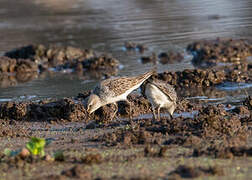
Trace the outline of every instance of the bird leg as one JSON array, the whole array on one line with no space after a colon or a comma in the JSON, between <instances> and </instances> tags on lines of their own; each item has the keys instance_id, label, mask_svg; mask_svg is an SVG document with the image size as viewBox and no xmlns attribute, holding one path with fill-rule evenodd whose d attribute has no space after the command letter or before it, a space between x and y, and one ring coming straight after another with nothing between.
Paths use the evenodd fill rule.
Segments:
<instances>
[{"instance_id":1,"label":"bird leg","mask_svg":"<svg viewBox=\"0 0 252 180\"><path fill-rule=\"evenodd\" d=\"M111 118L111 120L113 120L115 116L118 111L118 106L116 102L114 103L112 104L114 104L116 108L114 113Z\"/></svg>"},{"instance_id":2,"label":"bird leg","mask_svg":"<svg viewBox=\"0 0 252 180\"><path fill-rule=\"evenodd\" d=\"M154 120L158 120L157 119L155 112L155 108L156 107L152 106L152 111L154 119Z\"/></svg>"},{"instance_id":3,"label":"bird leg","mask_svg":"<svg viewBox=\"0 0 252 180\"><path fill-rule=\"evenodd\" d=\"M160 107L161 109L160 104L157 109L158 113L158 121L160 121Z\"/></svg>"}]
</instances>

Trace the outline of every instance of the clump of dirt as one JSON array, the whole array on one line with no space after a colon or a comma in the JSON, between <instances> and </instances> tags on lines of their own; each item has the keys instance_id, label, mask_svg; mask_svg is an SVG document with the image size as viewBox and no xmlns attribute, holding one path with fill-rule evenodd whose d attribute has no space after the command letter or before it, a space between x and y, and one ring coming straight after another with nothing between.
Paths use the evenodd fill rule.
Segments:
<instances>
[{"instance_id":1,"label":"clump of dirt","mask_svg":"<svg viewBox=\"0 0 252 180\"><path fill-rule=\"evenodd\" d=\"M82 104L73 100L69 98L65 98L60 100L51 102L41 101L40 103L30 102L9 102L1 104L0 105L0 118L5 119L21 120L34 121L41 121L49 120L47 121L56 120L62 120L74 121L87 120L87 114L85 109Z\"/></svg>"},{"instance_id":2,"label":"clump of dirt","mask_svg":"<svg viewBox=\"0 0 252 180\"><path fill-rule=\"evenodd\" d=\"M209 176L213 175L222 176L224 175L224 172L222 168L216 166L204 167L194 167L186 165L180 165L172 172L168 175L173 175L177 174L183 178L196 178L202 176Z\"/></svg>"},{"instance_id":3,"label":"clump of dirt","mask_svg":"<svg viewBox=\"0 0 252 180\"><path fill-rule=\"evenodd\" d=\"M31 102L8 102L0 104L0 118L4 119L17 120L22 120L26 119L28 112L28 108L27 108L30 103Z\"/></svg>"},{"instance_id":4,"label":"clump of dirt","mask_svg":"<svg viewBox=\"0 0 252 180\"><path fill-rule=\"evenodd\" d=\"M236 40L232 39L222 39L218 38L215 40L204 40L195 42L187 46L187 50L193 54L194 55L193 62L195 65L204 66L210 66L215 65L219 62L228 62L235 63L239 64L240 62L245 61L246 57L251 56L252 54L252 46L248 41L240 39Z\"/></svg>"},{"instance_id":5,"label":"clump of dirt","mask_svg":"<svg viewBox=\"0 0 252 180\"><path fill-rule=\"evenodd\" d=\"M78 94L76 98L79 99L84 100L88 100L86 99L89 95L90 97L91 91L91 90L87 91L84 91ZM88 102L83 102L86 103Z\"/></svg>"},{"instance_id":6,"label":"clump of dirt","mask_svg":"<svg viewBox=\"0 0 252 180\"><path fill-rule=\"evenodd\" d=\"M160 147L158 150L153 147L154 146L147 145L144 150L144 156L147 157L165 157L165 154L168 148L169 147Z\"/></svg>"},{"instance_id":7,"label":"clump of dirt","mask_svg":"<svg viewBox=\"0 0 252 180\"><path fill-rule=\"evenodd\" d=\"M153 52L152 55L148 56L143 56L139 59L142 61L140 62L144 64L149 63L154 63L152 64L156 65L158 61L162 64L171 64L181 62L184 58L183 54L178 52L179 53L173 52L168 52L170 53L163 52L161 53L157 56L155 52Z\"/></svg>"},{"instance_id":8,"label":"clump of dirt","mask_svg":"<svg viewBox=\"0 0 252 180\"><path fill-rule=\"evenodd\" d=\"M85 68L89 70L104 70L109 69L107 70L111 69L111 70L118 67L119 63L116 59L109 55L103 54L103 55L91 58L88 59L83 61L82 64L83 64L83 68Z\"/></svg>"},{"instance_id":9,"label":"clump of dirt","mask_svg":"<svg viewBox=\"0 0 252 180\"><path fill-rule=\"evenodd\" d=\"M55 180L66 180L66 177L63 175L48 175L50 176L45 176L37 178L35 179L42 180L46 179Z\"/></svg>"},{"instance_id":10,"label":"clump of dirt","mask_svg":"<svg viewBox=\"0 0 252 180\"><path fill-rule=\"evenodd\" d=\"M232 111L232 112L236 113L240 116L250 117L250 111L247 106L239 106L235 107Z\"/></svg>"},{"instance_id":11,"label":"clump of dirt","mask_svg":"<svg viewBox=\"0 0 252 180\"><path fill-rule=\"evenodd\" d=\"M68 176L66 177L73 178L89 179L91 179L91 173L84 170L83 171L83 167L80 165L75 165L75 166L67 170L62 171L61 175Z\"/></svg>"},{"instance_id":12,"label":"clump of dirt","mask_svg":"<svg viewBox=\"0 0 252 180\"><path fill-rule=\"evenodd\" d=\"M111 121L116 110L116 107L112 104L107 105L100 108L93 114L89 115L86 110L85 103L90 93L89 91L82 94L81 93L74 99L68 98L64 98L56 101L50 100L48 101L46 100L38 102L26 101L28 102L8 102L0 104L0 118L5 119L36 121L44 120L58 120L77 121L94 119L98 122L105 123L105 124ZM150 111L150 105L148 101L143 96L134 94L129 96L129 101L131 102L132 116L137 116L145 113ZM124 102L118 102L118 111L117 115L121 117L129 116L130 109L128 104Z\"/></svg>"},{"instance_id":13,"label":"clump of dirt","mask_svg":"<svg viewBox=\"0 0 252 180\"><path fill-rule=\"evenodd\" d=\"M83 58L87 59L88 58L94 57L94 52L91 50L83 50L78 48L70 47L61 47L53 46L45 47L44 45L38 44L40 45L30 45L18 48L5 53L5 56L9 56L8 57L17 59L20 58L26 59L30 59L40 65L47 69L47 67L53 67L64 64L68 62L72 62L79 59Z\"/></svg>"},{"instance_id":14,"label":"clump of dirt","mask_svg":"<svg viewBox=\"0 0 252 180\"><path fill-rule=\"evenodd\" d=\"M116 130L94 138L93 140L103 142L108 146L121 145L125 145L130 146L136 144L161 144L168 145L175 144L187 147L192 147L199 148L203 145L205 147L209 145L203 143L207 142L211 144L210 142L219 142L217 141L225 142L229 145L235 145L239 146L247 142L247 133L248 129L246 125L242 123L240 117L233 114L225 110L225 106L221 105L215 106L210 105L208 106L199 108L199 111L195 118L189 118L179 117L171 119L163 118L159 122L150 120L138 120L138 123L134 126L128 126Z\"/></svg>"},{"instance_id":15,"label":"clump of dirt","mask_svg":"<svg viewBox=\"0 0 252 180\"><path fill-rule=\"evenodd\" d=\"M212 156L215 158L233 158L236 156L252 156L252 149L251 147L247 147L244 142L244 138L242 137L236 137L238 138L233 138L222 141L218 140L213 141L208 144L206 144L194 149L193 156L195 157L204 156L202 155ZM238 142L241 141L243 142Z\"/></svg>"},{"instance_id":16,"label":"clump of dirt","mask_svg":"<svg viewBox=\"0 0 252 180\"><path fill-rule=\"evenodd\" d=\"M251 82L252 80L252 72L251 70L252 66L249 64L243 63L245 64L238 65L234 65L232 66L213 69L186 69L182 71L172 72L164 71L166 72L159 73L158 75L154 75L150 78L157 78L166 82L172 85L177 89L175 90L182 90L186 88L184 87L198 87L196 88L203 87L209 87L213 86L218 85L225 82Z\"/></svg>"},{"instance_id":17,"label":"clump of dirt","mask_svg":"<svg viewBox=\"0 0 252 180\"><path fill-rule=\"evenodd\" d=\"M233 82L251 82L252 78L252 73L251 68L252 70L252 65L245 62L241 63L243 64L233 65L225 68L226 76L226 81Z\"/></svg>"},{"instance_id":18,"label":"clump of dirt","mask_svg":"<svg viewBox=\"0 0 252 180\"><path fill-rule=\"evenodd\" d=\"M49 120L51 119L53 120L55 118L60 120L63 119L70 121L77 121L84 120L84 122L87 118L87 113L82 103L78 102L76 102L72 99L68 98L65 98L60 100L52 102L40 104L32 104L29 106L29 110L28 117L32 120L36 120L45 119Z\"/></svg>"},{"instance_id":19,"label":"clump of dirt","mask_svg":"<svg viewBox=\"0 0 252 180\"><path fill-rule=\"evenodd\" d=\"M40 44L41 45L30 45L15 49L9 52L5 53L5 56L15 59L23 58L30 63L34 64L38 67L40 71L46 70L49 68L56 68L57 72L66 69L73 69L76 71L90 70L92 71L103 70L107 71L103 73L108 76L115 75L117 69L119 65L119 61L114 58L110 55L104 54L99 55L90 49L81 49L73 47L67 46L69 47L62 47L52 46L46 47Z\"/></svg>"},{"instance_id":20,"label":"clump of dirt","mask_svg":"<svg viewBox=\"0 0 252 180\"><path fill-rule=\"evenodd\" d=\"M115 112L117 111L117 107L113 104L109 104L105 106L103 106L101 107L92 114L90 115L90 119L94 119L97 123L107 124L113 120L113 118L116 118Z\"/></svg>"},{"instance_id":21,"label":"clump of dirt","mask_svg":"<svg viewBox=\"0 0 252 180\"><path fill-rule=\"evenodd\" d=\"M2 57L0 57L0 73L17 73L32 72L36 72L38 69L37 65L33 62L28 59L27 60L23 59L14 59L4 56Z\"/></svg>"},{"instance_id":22,"label":"clump of dirt","mask_svg":"<svg viewBox=\"0 0 252 180\"><path fill-rule=\"evenodd\" d=\"M243 102L244 105L250 110L252 110L252 96L248 96Z\"/></svg>"},{"instance_id":23,"label":"clump of dirt","mask_svg":"<svg viewBox=\"0 0 252 180\"><path fill-rule=\"evenodd\" d=\"M155 53L151 53L153 54L150 56L143 56L139 59L141 59L141 63L146 64L147 63L151 63L156 64L157 62L157 57Z\"/></svg>"},{"instance_id":24,"label":"clump of dirt","mask_svg":"<svg viewBox=\"0 0 252 180\"><path fill-rule=\"evenodd\" d=\"M189 136L177 136L170 138L166 141L163 143L166 145L170 145L174 144L186 147L197 147L202 143L203 139L197 136L191 135L187 135Z\"/></svg>"},{"instance_id":25,"label":"clump of dirt","mask_svg":"<svg viewBox=\"0 0 252 180\"><path fill-rule=\"evenodd\" d=\"M183 54L178 52L177 53L173 52L165 53L167 52L162 52L158 55L160 63L163 64L171 64L181 62L184 58Z\"/></svg>"},{"instance_id":26,"label":"clump of dirt","mask_svg":"<svg viewBox=\"0 0 252 180\"><path fill-rule=\"evenodd\" d=\"M159 73L157 77L153 76L153 78L157 78L162 80L172 85L176 88L195 87L207 87L219 84L225 81L226 79L226 75L224 71L220 71L211 69L207 70L196 69L192 69L192 70L187 69L180 72L168 72L168 71L161 73Z\"/></svg>"},{"instance_id":27,"label":"clump of dirt","mask_svg":"<svg viewBox=\"0 0 252 180\"><path fill-rule=\"evenodd\" d=\"M197 136L201 138L210 138L216 136L227 136L227 137L236 135L237 133L241 133L247 129L242 126L239 118L236 116L234 116L225 110L223 106L218 106L218 107L210 105L206 107L199 111L198 115L194 118L189 118L179 117L159 122L152 126L147 128L147 130L157 132L164 134L168 133L170 135L174 135L178 136L179 135L189 137L192 135Z\"/></svg>"},{"instance_id":28,"label":"clump of dirt","mask_svg":"<svg viewBox=\"0 0 252 180\"><path fill-rule=\"evenodd\" d=\"M220 106L216 107L217 106L209 106L201 110L198 117L201 127L201 131L198 131L195 135L204 139L204 141L201 141L194 149L193 156L209 155L213 156L217 158L231 158L240 154L248 154L249 150L248 151L244 150L244 147L250 149L246 147L249 129L245 123L242 123L242 119L238 116L224 110L224 108ZM237 150L237 147L239 152L233 150Z\"/></svg>"},{"instance_id":29,"label":"clump of dirt","mask_svg":"<svg viewBox=\"0 0 252 180\"><path fill-rule=\"evenodd\" d=\"M131 106L131 110L132 116L137 116L141 114L143 114L151 112L150 107L151 107L149 101L141 95L137 94L131 94L128 96L128 100L130 101L132 108ZM130 110L130 106L124 101L118 103L118 111L121 117L122 116L129 116Z\"/></svg>"},{"instance_id":30,"label":"clump of dirt","mask_svg":"<svg viewBox=\"0 0 252 180\"><path fill-rule=\"evenodd\" d=\"M81 163L92 165L90 164L99 164L103 162L103 156L102 158L101 154L89 154L85 156L86 157L81 158Z\"/></svg>"},{"instance_id":31,"label":"clump of dirt","mask_svg":"<svg viewBox=\"0 0 252 180\"><path fill-rule=\"evenodd\" d=\"M108 124L112 120L118 117L129 117L130 113L130 106L127 102L123 101L119 101L121 102L117 102L118 106L118 110L116 114L115 113L117 109L116 110L117 107L113 104L109 104L105 106L101 107L92 114L90 115L90 119L94 119L97 123ZM150 108L150 104L147 99L142 96L143 95L136 94L132 94L128 96L128 99L131 104L131 114L134 118L134 116L138 116L141 114L143 114L151 112ZM78 97L79 98L85 99L86 102L88 97L90 93L85 93L87 94L79 94Z\"/></svg>"},{"instance_id":32,"label":"clump of dirt","mask_svg":"<svg viewBox=\"0 0 252 180\"><path fill-rule=\"evenodd\" d=\"M122 128L115 131L111 133L106 133L103 135L93 138L92 141L95 141L104 142L106 146L112 146L119 145L130 146L136 144L148 144L153 143L157 144L160 134L154 134L150 132L144 130L144 128L134 127L136 128L129 127L125 127L127 128Z\"/></svg>"},{"instance_id":33,"label":"clump of dirt","mask_svg":"<svg viewBox=\"0 0 252 180\"><path fill-rule=\"evenodd\" d=\"M22 156L19 154L15 156L9 156L3 155L1 158L1 163L6 163L9 168L13 167L18 168L23 168L28 164L35 164L40 162L41 163L42 161L47 162L45 161L44 160L44 159L38 156Z\"/></svg>"},{"instance_id":34,"label":"clump of dirt","mask_svg":"<svg viewBox=\"0 0 252 180\"><path fill-rule=\"evenodd\" d=\"M10 121L2 120L1 118L0 123L0 137L9 137L13 138L18 137L26 137L30 136L30 132L25 129L21 127L21 128L16 126L16 122L14 121Z\"/></svg>"},{"instance_id":35,"label":"clump of dirt","mask_svg":"<svg viewBox=\"0 0 252 180\"><path fill-rule=\"evenodd\" d=\"M238 116L234 116L228 113L224 108L219 105L218 107L214 106L209 106L205 108L199 113L198 120L200 120L202 124L203 133L201 134L207 137L211 137L223 135L228 136L233 136L239 133L246 131L246 128L242 126L241 122Z\"/></svg>"},{"instance_id":36,"label":"clump of dirt","mask_svg":"<svg viewBox=\"0 0 252 180\"><path fill-rule=\"evenodd\" d=\"M145 50L149 50L148 49L144 44L132 42L130 41L128 41L124 43L124 47L125 47L127 51L132 51L132 50L136 51L137 49L140 53L144 53Z\"/></svg>"},{"instance_id":37,"label":"clump of dirt","mask_svg":"<svg viewBox=\"0 0 252 180\"><path fill-rule=\"evenodd\" d=\"M190 101L185 99L180 99L182 100L177 100L177 103L176 112L180 113L183 112L190 112L192 113L193 111L197 111L201 109L202 109L202 104L196 103L194 103Z\"/></svg>"}]
</instances>

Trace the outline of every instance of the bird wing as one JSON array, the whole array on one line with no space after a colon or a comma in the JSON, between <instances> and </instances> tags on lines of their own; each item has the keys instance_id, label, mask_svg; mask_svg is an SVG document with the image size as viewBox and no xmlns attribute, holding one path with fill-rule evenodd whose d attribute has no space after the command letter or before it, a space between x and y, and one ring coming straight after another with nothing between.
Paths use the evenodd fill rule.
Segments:
<instances>
[{"instance_id":1,"label":"bird wing","mask_svg":"<svg viewBox=\"0 0 252 180\"><path fill-rule=\"evenodd\" d=\"M112 97L120 95L131 89L133 87L139 84L139 85L142 83L152 75L156 71L152 70L150 71L138 76L128 77L127 76L114 78L107 79L100 82L95 88L93 92L101 97L108 97L108 96ZM133 88L132 91L134 90Z\"/></svg>"},{"instance_id":2,"label":"bird wing","mask_svg":"<svg viewBox=\"0 0 252 180\"><path fill-rule=\"evenodd\" d=\"M159 80L157 80L156 79L149 82L151 83L161 90L161 91L169 97L172 101L176 101L177 99L177 94L174 88L169 84Z\"/></svg>"},{"instance_id":3,"label":"bird wing","mask_svg":"<svg viewBox=\"0 0 252 180\"><path fill-rule=\"evenodd\" d=\"M136 79L138 78L126 77L119 77L121 78L116 78L103 80L100 84L98 84L94 90L94 93L99 95L102 96L106 95L112 96L116 96L120 95L124 93L131 88L139 83L140 82Z\"/></svg>"}]
</instances>

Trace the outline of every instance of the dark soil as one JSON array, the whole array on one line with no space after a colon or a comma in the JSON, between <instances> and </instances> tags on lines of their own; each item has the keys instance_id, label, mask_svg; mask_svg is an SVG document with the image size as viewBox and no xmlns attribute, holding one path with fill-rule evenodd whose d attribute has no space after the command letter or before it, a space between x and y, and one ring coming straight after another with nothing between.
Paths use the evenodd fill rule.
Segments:
<instances>
[{"instance_id":1,"label":"dark soil","mask_svg":"<svg viewBox=\"0 0 252 180\"><path fill-rule=\"evenodd\" d=\"M226 178L234 178L238 176L247 179L252 175L248 167L252 165L250 159L252 155L251 122L252 98L248 97L233 108L225 104L209 104L185 99L188 95L187 89L197 89L198 91L193 92L195 96L203 95L216 97L225 95L214 92L215 86L227 82L251 82L251 65L244 60L251 52L251 47L246 41L238 40L218 40L197 42L188 46L188 50L197 52L198 61L206 61L208 65L220 62L232 62L232 65L203 69L184 70L180 72L163 72L150 77L160 79L175 86L179 96L174 118L170 118L165 111L161 110L162 115L160 121L155 121L152 117L150 104L145 97L137 93L132 93L128 98L132 105L133 121L129 119L129 105L125 102L118 102L118 112L112 120L115 109L114 105L105 105L89 116L86 111L86 102L90 91L80 93L77 97L52 100L0 103L0 179L14 179L19 176L25 179L167 179L195 178L209 176L213 179L220 179L220 175ZM9 73L18 73L27 74L51 67L60 68L73 68L77 71L94 70L98 72L105 69L117 67L118 63L111 57L106 55L98 55L90 50L83 50L71 47L64 48L52 47L48 48L41 45L37 46L29 46L7 53L0 63L0 78ZM22 156L20 150L25 147L25 143L33 136L45 138L51 142L45 149L46 157ZM126 48L130 50L145 49L144 47L133 43L126 43ZM18 153L11 156L5 155L5 148L9 148ZM189 113L191 116L184 116L183 113ZM236 52L231 55L231 50Z\"/></svg>"},{"instance_id":2,"label":"dark soil","mask_svg":"<svg viewBox=\"0 0 252 180\"><path fill-rule=\"evenodd\" d=\"M75 72L80 76L100 78L104 76L109 77L117 74L118 67L120 62L111 56L112 55L97 53L90 49L81 49L73 47L62 47L52 46L46 47L43 45L28 45L5 53L5 56L0 57L0 83L1 87L6 87L29 81L34 79L38 77L38 75L45 71L49 71L49 68L54 68L56 72L63 72L67 69L71 69Z\"/></svg>"},{"instance_id":3,"label":"dark soil","mask_svg":"<svg viewBox=\"0 0 252 180\"><path fill-rule=\"evenodd\" d=\"M167 52L163 52L158 55L160 63L163 64L170 64L177 63L181 62L184 58L184 55L181 53L170 52L166 53Z\"/></svg>"},{"instance_id":4,"label":"dark soil","mask_svg":"<svg viewBox=\"0 0 252 180\"><path fill-rule=\"evenodd\" d=\"M148 47L143 44L139 43L131 42L132 41L128 41L124 43L124 47L125 47L127 51L137 51L137 49L140 53L144 53L144 51L148 50Z\"/></svg>"},{"instance_id":5,"label":"dark soil","mask_svg":"<svg viewBox=\"0 0 252 180\"><path fill-rule=\"evenodd\" d=\"M100 69L111 68L111 69L115 68L119 65L117 60L110 56L105 54L99 55L90 49L81 49L73 47L60 47L54 46L46 47L42 45L30 45L13 50L9 52L5 53L5 56L16 59L21 58L25 59L29 59L39 65L41 69L46 69L50 67L61 68L73 68L76 70L80 70L84 68L90 70L95 70Z\"/></svg>"},{"instance_id":6,"label":"dark soil","mask_svg":"<svg viewBox=\"0 0 252 180\"><path fill-rule=\"evenodd\" d=\"M179 165L174 171L169 174L171 175L175 175L177 174L183 178L196 178L202 176L206 176L213 175L224 176L223 169L222 169L218 167L210 167L206 168L202 167L192 167L184 165Z\"/></svg>"},{"instance_id":7,"label":"dark soil","mask_svg":"<svg viewBox=\"0 0 252 180\"><path fill-rule=\"evenodd\" d=\"M194 55L193 62L196 66L201 66L206 67L216 65L220 62L231 63L239 64L244 62L245 61L247 57L252 55L252 43L245 40L225 39L221 39L219 38L215 40L205 40L194 42L191 44L189 44L186 49Z\"/></svg>"}]
</instances>

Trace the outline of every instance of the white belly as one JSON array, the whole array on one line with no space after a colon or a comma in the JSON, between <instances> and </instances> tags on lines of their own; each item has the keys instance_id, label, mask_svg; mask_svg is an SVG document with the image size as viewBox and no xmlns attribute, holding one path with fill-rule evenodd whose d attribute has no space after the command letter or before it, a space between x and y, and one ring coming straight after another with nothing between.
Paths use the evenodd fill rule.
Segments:
<instances>
[{"instance_id":1,"label":"white belly","mask_svg":"<svg viewBox=\"0 0 252 180\"><path fill-rule=\"evenodd\" d=\"M146 85L145 94L151 103L154 107L160 106L161 107L168 107L172 105L173 105L173 101L172 103L169 98L168 98L166 94L163 93L160 89L153 85L149 83Z\"/></svg>"}]
</instances>

